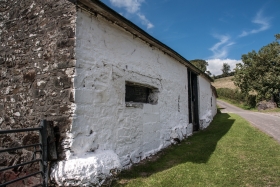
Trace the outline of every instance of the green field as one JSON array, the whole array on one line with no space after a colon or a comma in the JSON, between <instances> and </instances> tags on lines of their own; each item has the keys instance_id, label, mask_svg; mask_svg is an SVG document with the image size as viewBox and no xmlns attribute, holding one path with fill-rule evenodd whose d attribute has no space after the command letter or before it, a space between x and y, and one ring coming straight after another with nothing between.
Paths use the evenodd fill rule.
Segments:
<instances>
[{"instance_id":1,"label":"green field","mask_svg":"<svg viewBox=\"0 0 280 187\"><path fill-rule=\"evenodd\" d=\"M235 89L237 88L234 84L232 80L234 76L231 76L222 78L218 79L215 79L213 83L212 84L216 89L219 88L226 88Z\"/></svg>"},{"instance_id":2,"label":"green field","mask_svg":"<svg viewBox=\"0 0 280 187\"><path fill-rule=\"evenodd\" d=\"M208 128L193 135L178 145L174 145L166 149L157 156L157 161L148 161L144 164L140 164L122 172L118 177L118 180L111 186L127 186L164 187L162 186L170 187L199 186L203 187L210 186L280 186L280 145L274 140L253 127L240 117L234 114L217 114L214 120Z\"/></svg>"}]
</instances>

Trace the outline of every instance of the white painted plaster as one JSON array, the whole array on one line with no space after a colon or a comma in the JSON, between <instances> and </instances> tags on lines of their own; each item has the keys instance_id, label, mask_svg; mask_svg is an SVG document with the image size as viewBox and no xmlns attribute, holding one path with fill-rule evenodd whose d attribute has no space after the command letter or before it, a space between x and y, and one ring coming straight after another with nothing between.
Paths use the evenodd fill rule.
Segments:
<instances>
[{"instance_id":1,"label":"white painted plaster","mask_svg":"<svg viewBox=\"0 0 280 187\"><path fill-rule=\"evenodd\" d=\"M136 162L171 144L171 134L174 130L175 125L181 132L177 132L179 138L183 138L182 134L186 135L186 128L188 124L187 89L187 69L183 65L156 49L151 48L141 40L108 23L100 18L96 19L83 12L78 12L77 25L77 45L76 50L77 66L74 84L75 88L76 116L73 123L72 130L73 137L71 150L73 155L82 155L92 149L98 148L98 150L114 150L119 157L123 166ZM125 81L136 82L158 88L158 104L154 105L148 104L143 104L143 108L126 107L125 102ZM89 131L93 131L97 136L93 139L89 135ZM178 98L180 95L180 113L178 110Z\"/></svg>"},{"instance_id":2,"label":"white painted plaster","mask_svg":"<svg viewBox=\"0 0 280 187\"><path fill-rule=\"evenodd\" d=\"M51 177L59 183L65 185L64 181L73 179L83 181L88 179L78 178L78 171L72 170L72 164L81 159L78 163L81 168L99 168L105 167L113 169L113 165L99 165L95 160L97 153L104 153L109 150L118 157L122 168L128 168L132 163L136 163L143 159L172 144L175 138L182 139L192 134L192 126L189 122L188 113L188 101L187 68L183 65L157 49L150 47L139 38L135 38L129 33L99 17L92 16L87 13L79 11L77 15L76 42L76 69L74 81L74 91L76 107L72 126L64 145L68 150L66 160L56 165ZM129 107L125 102L125 81L134 82L158 88L158 103L154 105L145 103L139 107ZM104 162L116 162L116 156L108 156ZM99 176L108 175L99 170L94 175ZM98 157L101 164L104 158ZM86 157L91 152L92 157ZM205 82L208 87L211 85ZM69 168L64 170L65 166Z\"/></svg>"},{"instance_id":3,"label":"white painted plaster","mask_svg":"<svg viewBox=\"0 0 280 187\"><path fill-rule=\"evenodd\" d=\"M119 171L121 168L120 162L118 156L112 151L103 151L99 153L92 153L79 158L72 158L71 160L58 162L52 169L51 176L52 179L55 179L56 183L60 186L100 186L109 176L113 175L112 171L115 172Z\"/></svg>"},{"instance_id":4,"label":"white painted plaster","mask_svg":"<svg viewBox=\"0 0 280 187\"><path fill-rule=\"evenodd\" d=\"M203 129L208 127L210 123L213 119L217 112L216 103L216 98L211 88L211 85L208 80L201 76L198 77L199 87L199 114L200 128ZM212 107L211 104L211 97L212 99Z\"/></svg>"}]
</instances>

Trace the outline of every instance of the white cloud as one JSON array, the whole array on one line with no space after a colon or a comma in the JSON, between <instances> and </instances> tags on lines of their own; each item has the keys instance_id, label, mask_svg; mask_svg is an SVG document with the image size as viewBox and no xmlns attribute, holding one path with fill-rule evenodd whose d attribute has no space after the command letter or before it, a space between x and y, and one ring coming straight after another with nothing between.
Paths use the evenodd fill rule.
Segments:
<instances>
[{"instance_id":1,"label":"white cloud","mask_svg":"<svg viewBox=\"0 0 280 187\"><path fill-rule=\"evenodd\" d=\"M145 1L143 0L110 0L110 1L114 6L122 8L123 7L125 8L127 12L131 13L135 13L139 11L140 9L141 3Z\"/></svg>"},{"instance_id":2,"label":"white cloud","mask_svg":"<svg viewBox=\"0 0 280 187\"><path fill-rule=\"evenodd\" d=\"M252 34L258 33L262 31L264 31L270 28L270 22L269 22L271 18L265 17L263 17L262 12L262 10L260 10L252 21L254 23L259 25L261 26L257 29L253 29L249 31L244 31L237 37L242 37Z\"/></svg>"},{"instance_id":3,"label":"white cloud","mask_svg":"<svg viewBox=\"0 0 280 187\"><path fill-rule=\"evenodd\" d=\"M228 59L209 59L205 61L209 62L208 63L207 70L208 70L213 74L211 75L215 74L213 75L218 75L222 74L222 71L221 71L223 63L226 63L230 65L230 68L232 72L236 66L237 63L242 63L242 60Z\"/></svg>"},{"instance_id":4,"label":"white cloud","mask_svg":"<svg viewBox=\"0 0 280 187\"><path fill-rule=\"evenodd\" d=\"M216 35L212 35L216 38L221 40L209 49L213 52L213 56L210 57L213 59L217 59L226 58L228 54L229 47L234 44L236 43L230 41L230 36L225 35L221 35L215 34Z\"/></svg>"},{"instance_id":5,"label":"white cloud","mask_svg":"<svg viewBox=\"0 0 280 187\"><path fill-rule=\"evenodd\" d=\"M115 6L121 8L125 8L126 11L131 14L136 14L141 21L141 23L147 27L147 29L150 29L154 27L154 25L147 19L145 15L140 12L140 10L141 4L146 0L110 0L110 1L114 7Z\"/></svg>"},{"instance_id":6,"label":"white cloud","mask_svg":"<svg viewBox=\"0 0 280 187\"><path fill-rule=\"evenodd\" d=\"M144 15L140 13L137 14L140 19L142 22L142 24L147 26L147 29L153 28L154 26L150 21L146 19L145 15Z\"/></svg>"}]
</instances>

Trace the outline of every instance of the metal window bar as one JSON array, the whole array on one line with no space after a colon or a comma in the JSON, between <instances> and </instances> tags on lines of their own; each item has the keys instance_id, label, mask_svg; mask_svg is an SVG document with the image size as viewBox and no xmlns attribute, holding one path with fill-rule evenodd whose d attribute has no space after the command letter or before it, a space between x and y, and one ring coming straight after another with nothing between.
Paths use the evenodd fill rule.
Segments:
<instances>
[{"instance_id":1,"label":"metal window bar","mask_svg":"<svg viewBox=\"0 0 280 187\"><path fill-rule=\"evenodd\" d=\"M35 131L39 131L40 137L40 143L36 144L29 145L11 148L3 149L0 150L0 154L2 152L13 151L19 149L27 148L30 147L34 147L34 151L32 160L28 162L23 163L1 169L0 172L11 169L28 164L31 164L35 162L39 162L40 164L40 171L30 174L26 176L15 179L2 184L0 184L0 187L5 187L5 186L16 182L36 175L41 174L42 178L42 183L40 184L34 185L36 186L40 186L47 187L48 177L48 166L47 145L47 121L45 120L41 120L41 124L40 127L36 128L17 129L9 130L0 130L0 134L7 134L21 132ZM41 154L41 159L36 159L34 154L38 152L42 153ZM39 150L36 149L37 146L40 146L41 149Z\"/></svg>"}]
</instances>

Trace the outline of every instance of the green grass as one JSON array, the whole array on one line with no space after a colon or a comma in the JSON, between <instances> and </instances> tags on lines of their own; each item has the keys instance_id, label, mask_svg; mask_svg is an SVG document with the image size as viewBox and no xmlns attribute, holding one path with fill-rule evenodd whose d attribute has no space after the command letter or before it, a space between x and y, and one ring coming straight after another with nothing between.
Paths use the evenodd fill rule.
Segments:
<instances>
[{"instance_id":1,"label":"green grass","mask_svg":"<svg viewBox=\"0 0 280 187\"><path fill-rule=\"evenodd\" d=\"M130 186L135 187L139 186L152 187L164 187L205 186L270 186L280 186L280 145L274 140L250 125L243 119L237 115L233 114L224 114L218 113L208 128L195 134L179 144L170 147L164 150L156 161L149 161L144 164L140 164L122 172L113 186Z\"/></svg>"}]
</instances>

